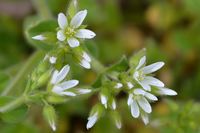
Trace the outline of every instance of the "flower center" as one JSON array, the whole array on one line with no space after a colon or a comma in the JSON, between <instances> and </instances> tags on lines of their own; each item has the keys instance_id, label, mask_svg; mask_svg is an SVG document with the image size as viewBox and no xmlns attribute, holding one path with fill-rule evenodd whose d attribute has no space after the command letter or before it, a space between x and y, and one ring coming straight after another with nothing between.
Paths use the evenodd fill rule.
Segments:
<instances>
[{"instance_id":1,"label":"flower center","mask_svg":"<svg viewBox=\"0 0 200 133\"><path fill-rule=\"evenodd\" d=\"M65 30L65 35L68 37L73 37L75 34L76 33L74 29L70 27L67 27Z\"/></svg>"},{"instance_id":2,"label":"flower center","mask_svg":"<svg viewBox=\"0 0 200 133\"><path fill-rule=\"evenodd\" d=\"M136 71L134 74L134 78L139 81L140 81L144 80L145 76L146 75L142 72L144 71Z\"/></svg>"}]
</instances>

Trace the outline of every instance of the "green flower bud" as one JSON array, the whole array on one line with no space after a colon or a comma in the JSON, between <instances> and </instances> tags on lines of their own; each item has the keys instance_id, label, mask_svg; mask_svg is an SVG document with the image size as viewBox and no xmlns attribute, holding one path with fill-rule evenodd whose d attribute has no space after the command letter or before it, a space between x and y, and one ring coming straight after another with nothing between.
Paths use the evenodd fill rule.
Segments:
<instances>
[{"instance_id":1,"label":"green flower bud","mask_svg":"<svg viewBox=\"0 0 200 133\"><path fill-rule=\"evenodd\" d=\"M111 116L113 121L114 121L115 124L118 129L121 129L122 125L121 120L121 118L118 112L117 111L113 111L112 113L111 111Z\"/></svg>"},{"instance_id":2,"label":"green flower bud","mask_svg":"<svg viewBox=\"0 0 200 133\"><path fill-rule=\"evenodd\" d=\"M45 107L43 109L43 115L45 118L47 122L48 122L54 132L56 129L56 123L55 125L56 119L56 115L55 111L53 107L49 105L45 105Z\"/></svg>"}]
</instances>

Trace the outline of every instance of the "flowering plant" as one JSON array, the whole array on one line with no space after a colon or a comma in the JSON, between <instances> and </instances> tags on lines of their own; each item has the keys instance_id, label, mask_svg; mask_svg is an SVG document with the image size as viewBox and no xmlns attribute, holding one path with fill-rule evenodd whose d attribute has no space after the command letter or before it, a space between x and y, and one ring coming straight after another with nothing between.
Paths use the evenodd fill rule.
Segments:
<instances>
[{"instance_id":1,"label":"flowering plant","mask_svg":"<svg viewBox=\"0 0 200 133\"><path fill-rule=\"evenodd\" d=\"M35 64L35 68L27 76L26 86L22 95L16 98L11 98L6 97L7 93L15 86L8 87L1 98L6 102L0 106L0 112L4 114L8 112L23 108L23 112L27 110L26 105L38 104L42 105L43 111L43 116L55 132L57 124L56 125L57 115L54 106L57 104L62 104L74 97L78 99L80 95L90 94L91 95L97 93L99 99L92 108L88 118L86 128L89 129L93 127L97 121L107 113L111 113L111 117L115 123L116 127L120 129L122 127L121 116L118 110L118 100L117 96L123 93L127 94L123 98L127 99L127 104L130 109L131 115L135 118L141 118L145 124L149 123L148 115L153 111L150 103L158 100L157 96L164 95L168 95L173 96L178 94L174 91L165 87L164 83L158 79L153 77L152 73L162 68L164 64L163 62L159 62L146 66L146 60L145 49L142 50L129 58L124 57L117 63L108 67L106 67L93 57L91 53L83 43L85 39L93 39L96 35L93 31L86 29L86 25L82 25L87 14L87 10L77 11L77 1L73 0L70 5L67 14L59 13L56 19L35 20L31 19L27 22L26 29L26 36L29 42L41 50L35 54L30 62L37 57L38 63ZM84 85L79 83L79 80L74 79L72 66L77 64L83 67L83 69L90 69L94 71L99 75L95 82L91 85ZM68 60L66 56L70 56L72 60ZM49 28L45 26L49 24Z\"/></svg>"}]
</instances>

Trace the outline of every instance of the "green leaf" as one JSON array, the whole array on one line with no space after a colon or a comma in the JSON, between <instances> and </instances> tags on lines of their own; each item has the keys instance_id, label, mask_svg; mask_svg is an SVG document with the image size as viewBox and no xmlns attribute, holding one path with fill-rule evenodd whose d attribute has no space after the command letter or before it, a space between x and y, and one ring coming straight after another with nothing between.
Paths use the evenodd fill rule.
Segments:
<instances>
[{"instance_id":1,"label":"green leaf","mask_svg":"<svg viewBox=\"0 0 200 133\"><path fill-rule=\"evenodd\" d=\"M10 111L3 113L0 114L0 118L5 122L10 123L17 123L23 120L25 117L28 111L28 107L25 105L23 105L19 107L11 111ZM0 107L4 106L12 101L13 101L16 99L12 97L0 97Z\"/></svg>"},{"instance_id":2,"label":"green leaf","mask_svg":"<svg viewBox=\"0 0 200 133\"><path fill-rule=\"evenodd\" d=\"M113 65L109 68L108 68L107 72L115 71L120 72L126 71L128 68L129 67L127 58L124 56L123 56L120 61Z\"/></svg>"},{"instance_id":3,"label":"green leaf","mask_svg":"<svg viewBox=\"0 0 200 133\"><path fill-rule=\"evenodd\" d=\"M48 51L54 48L55 47L57 42L56 35L57 32L56 29L58 26L56 21L54 20L38 20L38 18L36 17L31 17L27 19L26 20L24 25L25 31L25 36L30 44L37 48L47 51ZM37 35L43 35L46 39L42 41L39 41L31 38Z\"/></svg>"},{"instance_id":4,"label":"green leaf","mask_svg":"<svg viewBox=\"0 0 200 133\"><path fill-rule=\"evenodd\" d=\"M129 63L131 67L136 67L142 57L146 55L146 49L145 48L141 50L135 54L131 57L130 56Z\"/></svg>"}]
</instances>

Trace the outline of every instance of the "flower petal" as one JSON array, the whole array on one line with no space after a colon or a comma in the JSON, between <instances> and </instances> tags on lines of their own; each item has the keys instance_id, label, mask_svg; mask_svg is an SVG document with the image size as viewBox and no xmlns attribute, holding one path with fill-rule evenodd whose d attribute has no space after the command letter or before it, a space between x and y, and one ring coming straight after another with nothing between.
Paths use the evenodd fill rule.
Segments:
<instances>
[{"instance_id":1,"label":"flower petal","mask_svg":"<svg viewBox=\"0 0 200 133\"><path fill-rule=\"evenodd\" d=\"M134 118L138 118L140 113L138 105L134 99L131 105L131 113Z\"/></svg>"},{"instance_id":2,"label":"flower petal","mask_svg":"<svg viewBox=\"0 0 200 133\"><path fill-rule=\"evenodd\" d=\"M76 94L72 92L64 91L66 92L61 92L60 95L72 96L76 96Z\"/></svg>"},{"instance_id":3,"label":"flower petal","mask_svg":"<svg viewBox=\"0 0 200 133\"><path fill-rule=\"evenodd\" d=\"M96 123L98 119L98 113L95 113L95 114L91 116L88 118L88 122L86 127L88 128L86 129L89 129L94 126L95 122Z\"/></svg>"},{"instance_id":4,"label":"flower petal","mask_svg":"<svg viewBox=\"0 0 200 133\"><path fill-rule=\"evenodd\" d=\"M145 63L146 61L146 56L143 56L140 60L138 66L137 65L136 70L140 69Z\"/></svg>"},{"instance_id":5,"label":"flower petal","mask_svg":"<svg viewBox=\"0 0 200 133\"><path fill-rule=\"evenodd\" d=\"M56 84L62 81L67 75L70 69L70 66L69 65L65 65L57 75L55 84Z\"/></svg>"},{"instance_id":6,"label":"flower petal","mask_svg":"<svg viewBox=\"0 0 200 133\"><path fill-rule=\"evenodd\" d=\"M52 64L55 64L57 59L56 57L52 56L49 58L49 62Z\"/></svg>"},{"instance_id":7,"label":"flower petal","mask_svg":"<svg viewBox=\"0 0 200 133\"><path fill-rule=\"evenodd\" d=\"M91 65L87 60L83 59L80 63L81 66L87 69L90 69L91 67Z\"/></svg>"},{"instance_id":8,"label":"flower petal","mask_svg":"<svg viewBox=\"0 0 200 133\"><path fill-rule=\"evenodd\" d=\"M83 55L82 55L85 60L89 62L91 62L91 59L89 55L85 52L83 52Z\"/></svg>"},{"instance_id":9,"label":"flower petal","mask_svg":"<svg viewBox=\"0 0 200 133\"><path fill-rule=\"evenodd\" d=\"M112 103L112 109L115 110L116 108L116 102L113 98Z\"/></svg>"},{"instance_id":10,"label":"flower petal","mask_svg":"<svg viewBox=\"0 0 200 133\"><path fill-rule=\"evenodd\" d=\"M142 68L143 73L145 74L149 74L154 72L158 70L164 66L164 62L158 62L153 64L143 67L145 68Z\"/></svg>"},{"instance_id":11,"label":"flower petal","mask_svg":"<svg viewBox=\"0 0 200 133\"><path fill-rule=\"evenodd\" d=\"M173 96L177 95L177 92L173 90L166 88L159 88L159 89L158 93L162 95L166 95Z\"/></svg>"},{"instance_id":12,"label":"flower petal","mask_svg":"<svg viewBox=\"0 0 200 133\"><path fill-rule=\"evenodd\" d=\"M129 89L131 89L135 86L130 82L127 82L127 85Z\"/></svg>"},{"instance_id":13,"label":"flower petal","mask_svg":"<svg viewBox=\"0 0 200 133\"><path fill-rule=\"evenodd\" d=\"M75 87L77 84L78 86L79 81L77 80L68 80L70 81L66 81L62 83L57 85L57 86L62 88L64 90L62 91Z\"/></svg>"},{"instance_id":14,"label":"flower petal","mask_svg":"<svg viewBox=\"0 0 200 133\"><path fill-rule=\"evenodd\" d=\"M59 71L57 70L56 69L53 73L53 75L51 81L52 84L56 84Z\"/></svg>"},{"instance_id":15,"label":"flower petal","mask_svg":"<svg viewBox=\"0 0 200 133\"><path fill-rule=\"evenodd\" d=\"M61 29L65 29L67 27L68 23L66 16L62 13L59 13L58 16L58 22L59 26Z\"/></svg>"},{"instance_id":16,"label":"flower petal","mask_svg":"<svg viewBox=\"0 0 200 133\"><path fill-rule=\"evenodd\" d=\"M130 106L133 102L133 94L129 94L129 96L127 102L128 106Z\"/></svg>"},{"instance_id":17,"label":"flower petal","mask_svg":"<svg viewBox=\"0 0 200 133\"><path fill-rule=\"evenodd\" d=\"M86 39L91 39L95 37L96 35L93 31L86 29L80 29L80 31L79 29L75 35L77 38Z\"/></svg>"},{"instance_id":18,"label":"flower petal","mask_svg":"<svg viewBox=\"0 0 200 133\"><path fill-rule=\"evenodd\" d=\"M67 40L69 45L71 48L78 47L80 45L78 40L75 38L70 38Z\"/></svg>"},{"instance_id":19,"label":"flower petal","mask_svg":"<svg viewBox=\"0 0 200 133\"><path fill-rule=\"evenodd\" d=\"M164 87L164 83L161 81L155 78L150 76L146 76L144 79L144 80L147 84L159 87Z\"/></svg>"},{"instance_id":20,"label":"flower petal","mask_svg":"<svg viewBox=\"0 0 200 133\"><path fill-rule=\"evenodd\" d=\"M138 82L146 91L150 91L151 89L151 88L148 84L147 82L143 81L139 82Z\"/></svg>"},{"instance_id":21,"label":"flower petal","mask_svg":"<svg viewBox=\"0 0 200 133\"><path fill-rule=\"evenodd\" d=\"M72 28L77 28L81 25L85 18L87 14L87 10L82 10L84 11L79 11L72 19L70 23L70 26L74 27Z\"/></svg>"},{"instance_id":22,"label":"flower petal","mask_svg":"<svg viewBox=\"0 0 200 133\"><path fill-rule=\"evenodd\" d=\"M154 95L150 93L146 92L145 95L145 97L149 99L149 100L156 101L159 99Z\"/></svg>"},{"instance_id":23,"label":"flower petal","mask_svg":"<svg viewBox=\"0 0 200 133\"><path fill-rule=\"evenodd\" d=\"M91 92L93 90L87 89L78 89L79 94L87 94Z\"/></svg>"},{"instance_id":24,"label":"flower petal","mask_svg":"<svg viewBox=\"0 0 200 133\"><path fill-rule=\"evenodd\" d=\"M42 35L37 35L33 37L32 38L32 39L41 41L47 39Z\"/></svg>"},{"instance_id":25,"label":"flower petal","mask_svg":"<svg viewBox=\"0 0 200 133\"><path fill-rule=\"evenodd\" d=\"M52 92L57 93L55 94L61 95L62 91L63 93L63 88L62 88L58 86L54 86L52 90Z\"/></svg>"},{"instance_id":26,"label":"flower petal","mask_svg":"<svg viewBox=\"0 0 200 133\"><path fill-rule=\"evenodd\" d=\"M142 119L142 120L146 126L149 122L149 118L147 114L145 113L144 113L141 115Z\"/></svg>"},{"instance_id":27,"label":"flower petal","mask_svg":"<svg viewBox=\"0 0 200 133\"><path fill-rule=\"evenodd\" d=\"M146 99L147 98L142 97L136 101L138 101L138 103L143 110L147 113L151 113L152 111L151 105L149 103Z\"/></svg>"},{"instance_id":28,"label":"flower petal","mask_svg":"<svg viewBox=\"0 0 200 133\"><path fill-rule=\"evenodd\" d=\"M146 92L144 90L140 89L135 89L134 92L134 94L139 95L145 95Z\"/></svg>"},{"instance_id":29,"label":"flower petal","mask_svg":"<svg viewBox=\"0 0 200 133\"><path fill-rule=\"evenodd\" d=\"M64 31L60 30L57 32L57 38L59 41L63 41L67 38L66 37L63 32Z\"/></svg>"},{"instance_id":30,"label":"flower petal","mask_svg":"<svg viewBox=\"0 0 200 133\"><path fill-rule=\"evenodd\" d=\"M107 97L106 96L101 94L100 99L101 97L101 102L105 107L106 109L107 107Z\"/></svg>"},{"instance_id":31,"label":"flower petal","mask_svg":"<svg viewBox=\"0 0 200 133\"><path fill-rule=\"evenodd\" d=\"M117 83L114 87L114 88L119 89L123 87L123 84L121 83Z\"/></svg>"}]
</instances>

